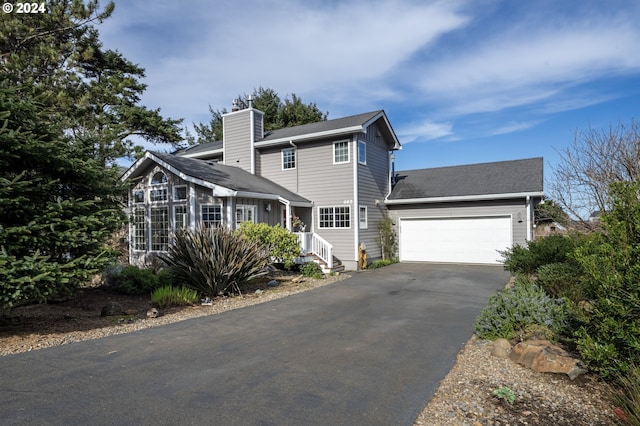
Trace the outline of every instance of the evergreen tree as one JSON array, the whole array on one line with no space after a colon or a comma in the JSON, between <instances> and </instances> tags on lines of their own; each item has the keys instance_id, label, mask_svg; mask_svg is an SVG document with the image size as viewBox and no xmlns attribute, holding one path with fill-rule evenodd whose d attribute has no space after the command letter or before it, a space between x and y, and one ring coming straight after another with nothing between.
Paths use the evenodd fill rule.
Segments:
<instances>
[{"instance_id":1,"label":"evergreen tree","mask_svg":"<svg viewBox=\"0 0 640 426\"><path fill-rule=\"evenodd\" d=\"M100 11L97 0L49 0L46 14L5 14L0 17L0 309L32 301L43 301L62 294L70 294L93 274L100 271L113 256L104 244L105 240L124 224L123 203L126 190L119 181L119 174L114 164L116 159L137 152L130 136L139 136L151 142L177 144L181 139L178 120L165 119L156 111L138 104L146 86L138 81L144 77L144 70L124 58L120 53L102 48L95 25L108 18L114 10L113 2Z\"/></svg>"},{"instance_id":2,"label":"evergreen tree","mask_svg":"<svg viewBox=\"0 0 640 426\"><path fill-rule=\"evenodd\" d=\"M322 113L315 103L305 103L293 93L290 100L287 96L283 102L275 90L267 88L260 87L251 94L253 107L264 113L264 130L268 131L326 120L329 113ZM211 114L211 120L207 123L194 124L195 135L187 133L187 140L189 144L212 142L222 140L222 115L228 113L228 109L215 110L209 105L209 110ZM249 95L243 94L236 98L240 109L248 108L249 104L248 99Z\"/></svg>"}]
</instances>

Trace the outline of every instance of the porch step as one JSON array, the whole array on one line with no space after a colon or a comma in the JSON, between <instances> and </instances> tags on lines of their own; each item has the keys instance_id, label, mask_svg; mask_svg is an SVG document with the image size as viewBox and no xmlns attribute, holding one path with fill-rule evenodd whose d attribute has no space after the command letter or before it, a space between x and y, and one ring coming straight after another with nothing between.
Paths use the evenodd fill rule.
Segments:
<instances>
[{"instance_id":1,"label":"porch step","mask_svg":"<svg viewBox=\"0 0 640 426\"><path fill-rule=\"evenodd\" d=\"M319 264L322 269L323 273L327 274L333 272L344 272L345 268L341 261L337 257L333 256L333 267L328 269L326 262L315 255L311 255L311 260L316 263Z\"/></svg>"}]
</instances>

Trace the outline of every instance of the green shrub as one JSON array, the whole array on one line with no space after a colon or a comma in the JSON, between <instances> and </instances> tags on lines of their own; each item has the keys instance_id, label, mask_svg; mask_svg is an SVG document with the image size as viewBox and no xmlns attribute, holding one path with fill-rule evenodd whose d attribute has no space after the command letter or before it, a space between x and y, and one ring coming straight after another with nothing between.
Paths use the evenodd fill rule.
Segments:
<instances>
[{"instance_id":1,"label":"green shrub","mask_svg":"<svg viewBox=\"0 0 640 426\"><path fill-rule=\"evenodd\" d=\"M640 426L640 367L634 365L629 370L627 374L623 375L618 375L616 383L616 388L613 393L613 402L619 407L620 411L619 417L624 423L633 426Z\"/></svg>"},{"instance_id":2,"label":"green shrub","mask_svg":"<svg viewBox=\"0 0 640 426\"><path fill-rule=\"evenodd\" d=\"M179 288L170 286L163 286L154 290L151 295L151 300L154 305L161 308L172 306L194 305L198 300L198 293L191 289L184 287Z\"/></svg>"},{"instance_id":3,"label":"green shrub","mask_svg":"<svg viewBox=\"0 0 640 426\"><path fill-rule=\"evenodd\" d=\"M157 282L157 288L164 287L172 286L175 282L173 274L171 270L167 268L161 269L156 272Z\"/></svg>"},{"instance_id":4,"label":"green shrub","mask_svg":"<svg viewBox=\"0 0 640 426\"><path fill-rule=\"evenodd\" d=\"M111 288L115 291L126 294L148 294L158 287L158 276L148 269L144 269L133 265L124 266L120 265L108 268L104 275L104 279L105 285Z\"/></svg>"},{"instance_id":5,"label":"green shrub","mask_svg":"<svg viewBox=\"0 0 640 426\"><path fill-rule=\"evenodd\" d=\"M519 276L513 287L500 291L489 299L488 306L483 309L476 321L475 331L480 339L494 339L499 338L512 339L525 332L527 327L535 324L545 326L557 336L566 328L568 317L568 311L564 299L554 299L550 297L539 287L533 282L527 278Z\"/></svg>"},{"instance_id":6,"label":"green shrub","mask_svg":"<svg viewBox=\"0 0 640 426\"><path fill-rule=\"evenodd\" d=\"M240 227L236 232L236 235L245 236L248 240L261 245L267 247L270 256L274 259L283 263L286 269L291 269L295 264L295 258L300 256L300 246L297 235L278 225L272 226L262 223L243 222Z\"/></svg>"},{"instance_id":7,"label":"green shrub","mask_svg":"<svg viewBox=\"0 0 640 426\"><path fill-rule=\"evenodd\" d=\"M575 250L576 241L574 238L560 235L553 235L534 241L528 241L526 248L520 245L516 245L500 253L504 258L504 268L509 271L515 274L534 274L537 270L541 266L553 263L563 263L569 260L569 255Z\"/></svg>"},{"instance_id":8,"label":"green shrub","mask_svg":"<svg viewBox=\"0 0 640 426\"><path fill-rule=\"evenodd\" d=\"M307 262L301 265L299 270L302 275L308 277L319 279L324 277L321 267L317 263L313 262Z\"/></svg>"},{"instance_id":9,"label":"green shrub","mask_svg":"<svg viewBox=\"0 0 640 426\"><path fill-rule=\"evenodd\" d=\"M573 263L551 263L539 267L536 273L537 277L536 282L548 294L552 297L558 298L563 297L571 301L576 304L585 299L582 282L583 272L579 266Z\"/></svg>"},{"instance_id":10,"label":"green shrub","mask_svg":"<svg viewBox=\"0 0 640 426\"><path fill-rule=\"evenodd\" d=\"M377 230L378 234L376 240L380 246L383 260L392 259L397 255L397 238L393 222L393 220L390 216L386 215L378 222Z\"/></svg>"},{"instance_id":11,"label":"green shrub","mask_svg":"<svg viewBox=\"0 0 640 426\"><path fill-rule=\"evenodd\" d=\"M263 245L235 235L225 227L213 227L211 228L200 228L194 231L183 229L176 232L173 244L169 247L168 254L159 256L170 268L176 281L208 297L214 297L229 291L240 293L247 282L252 279L266 274L270 259L267 251Z\"/></svg>"},{"instance_id":12,"label":"green shrub","mask_svg":"<svg viewBox=\"0 0 640 426\"><path fill-rule=\"evenodd\" d=\"M375 269L390 265L391 263L392 265L392 261L388 259L381 259L373 262L372 264L368 265L367 269Z\"/></svg>"}]
</instances>

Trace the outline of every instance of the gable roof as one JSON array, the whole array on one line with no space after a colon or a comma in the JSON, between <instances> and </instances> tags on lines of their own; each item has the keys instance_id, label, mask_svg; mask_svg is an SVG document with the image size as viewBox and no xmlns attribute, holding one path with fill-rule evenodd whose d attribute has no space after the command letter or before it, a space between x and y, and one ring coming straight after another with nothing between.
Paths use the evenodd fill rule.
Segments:
<instances>
[{"instance_id":1,"label":"gable roof","mask_svg":"<svg viewBox=\"0 0 640 426\"><path fill-rule=\"evenodd\" d=\"M365 132L368 126L380 119L383 119L389 131L389 138L393 140L394 145L393 149L401 149L401 146L383 109L346 117L279 129L266 132L263 138L255 142L255 147L266 146L293 141L298 141L317 138L344 135L359 132Z\"/></svg>"},{"instance_id":2,"label":"gable roof","mask_svg":"<svg viewBox=\"0 0 640 426\"><path fill-rule=\"evenodd\" d=\"M543 196L543 158L533 158L528 159L476 164L403 171L396 172L396 183L390 195L386 200L387 204L399 204L425 202L438 202L525 197L526 196Z\"/></svg>"},{"instance_id":3,"label":"gable roof","mask_svg":"<svg viewBox=\"0 0 640 426\"><path fill-rule=\"evenodd\" d=\"M298 206L311 206L313 202L285 188L266 178L252 174L238 167L212 163L202 160L169 154L149 151L139 160L122 176L122 180L131 179L142 175L148 165L154 162L161 165L185 180L213 189L213 196L228 196L280 200Z\"/></svg>"}]
</instances>

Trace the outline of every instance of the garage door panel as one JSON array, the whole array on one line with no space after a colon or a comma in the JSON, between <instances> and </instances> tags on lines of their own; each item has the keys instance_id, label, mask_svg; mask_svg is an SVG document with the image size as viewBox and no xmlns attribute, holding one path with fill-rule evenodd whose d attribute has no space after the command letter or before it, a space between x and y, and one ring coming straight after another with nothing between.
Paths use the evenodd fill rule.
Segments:
<instances>
[{"instance_id":1,"label":"garage door panel","mask_svg":"<svg viewBox=\"0 0 640 426\"><path fill-rule=\"evenodd\" d=\"M401 219L400 224L400 261L418 261L464 263L481 263L496 264L501 263L501 257L497 250L503 250L511 246L512 242L511 227L511 217L498 217L415 219Z\"/></svg>"}]
</instances>

